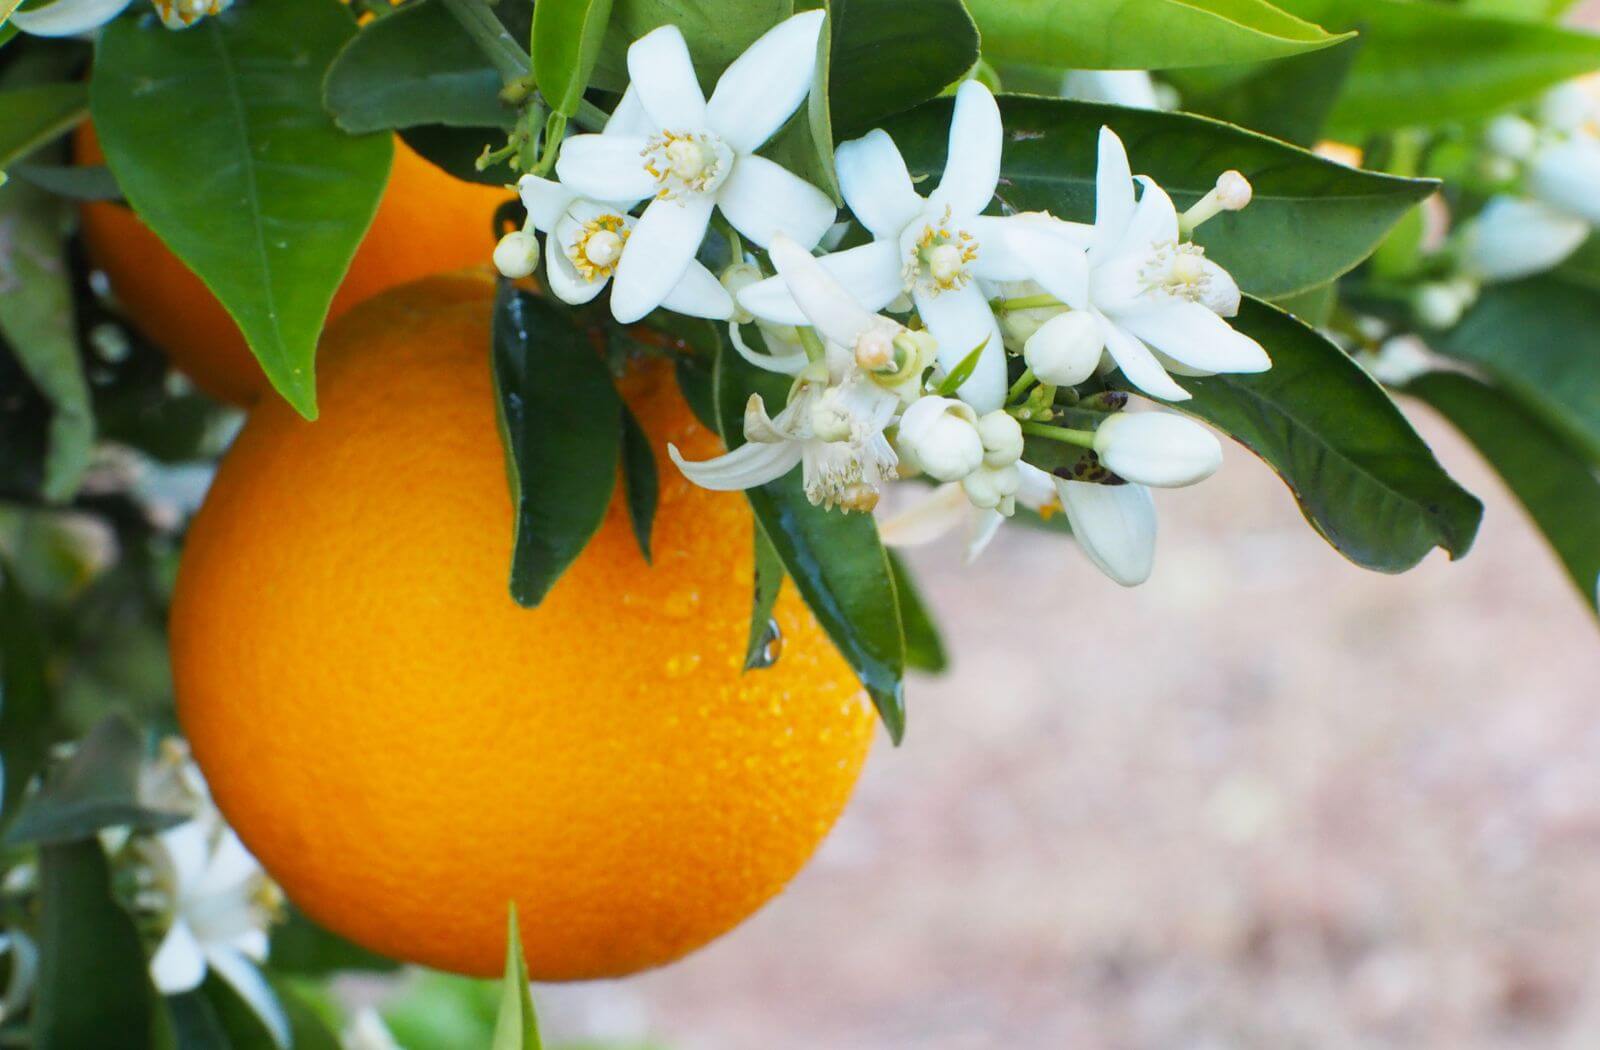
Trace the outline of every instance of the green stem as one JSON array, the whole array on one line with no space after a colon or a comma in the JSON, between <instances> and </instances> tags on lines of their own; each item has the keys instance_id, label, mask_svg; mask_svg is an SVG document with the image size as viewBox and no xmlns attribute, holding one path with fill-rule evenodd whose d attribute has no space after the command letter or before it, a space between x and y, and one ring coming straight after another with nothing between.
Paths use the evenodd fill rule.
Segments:
<instances>
[{"instance_id":1,"label":"green stem","mask_svg":"<svg viewBox=\"0 0 1600 1050\"><path fill-rule=\"evenodd\" d=\"M1059 299L1046 293L1032 295L991 300L991 304L997 309L1001 311L1036 308L1066 306Z\"/></svg>"},{"instance_id":2,"label":"green stem","mask_svg":"<svg viewBox=\"0 0 1600 1050\"><path fill-rule=\"evenodd\" d=\"M531 68L531 59L494 14L485 0L443 0L444 4L495 67L507 84L513 83L528 75Z\"/></svg>"},{"instance_id":3,"label":"green stem","mask_svg":"<svg viewBox=\"0 0 1600 1050\"><path fill-rule=\"evenodd\" d=\"M554 166L560 146L565 134L566 118L553 110L544 126L542 151L533 170L538 176L546 176Z\"/></svg>"},{"instance_id":4,"label":"green stem","mask_svg":"<svg viewBox=\"0 0 1600 1050\"><path fill-rule=\"evenodd\" d=\"M1033 371L1028 367L1009 390L1005 399L1005 404L1010 404L1016 401L1020 396L1033 382L1035 377Z\"/></svg>"},{"instance_id":5,"label":"green stem","mask_svg":"<svg viewBox=\"0 0 1600 1050\"><path fill-rule=\"evenodd\" d=\"M806 352L809 361L814 363L825 360L825 350L821 341L814 329L808 326L797 326L796 330L801 343Z\"/></svg>"},{"instance_id":6,"label":"green stem","mask_svg":"<svg viewBox=\"0 0 1600 1050\"><path fill-rule=\"evenodd\" d=\"M1020 427L1024 433L1059 441L1085 448L1093 448L1094 431L1080 430L1041 423L1021 422Z\"/></svg>"}]
</instances>

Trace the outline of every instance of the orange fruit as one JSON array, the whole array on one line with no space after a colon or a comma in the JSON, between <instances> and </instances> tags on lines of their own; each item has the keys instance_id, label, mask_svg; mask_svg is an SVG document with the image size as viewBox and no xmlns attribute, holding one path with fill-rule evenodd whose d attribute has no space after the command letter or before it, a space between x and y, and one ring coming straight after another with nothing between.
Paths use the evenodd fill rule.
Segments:
<instances>
[{"instance_id":1,"label":"orange fruit","mask_svg":"<svg viewBox=\"0 0 1600 1050\"><path fill-rule=\"evenodd\" d=\"M201 281L130 209L116 203L90 202L81 206L82 231L91 261L104 271L130 322L167 353L173 364L210 395L241 406L251 405L269 386L236 324ZM329 310L330 321L371 295L420 278L487 262L495 244L491 223L497 207L512 196L509 190L464 182L445 173L413 151L397 136L389 183L373 221ZM90 125L84 124L74 139L79 164L101 164L104 158Z\"/></svg>"},{"instance_id":2,"label":"orange fruit","mask_svg":"<svg viewBox=\"0 0 1600 1050\"><path fill-rule=\"evenodd\" d=\"M752 596L752 517L743 496L694 488L661 455L670 440L695 459L718 453L719 442L696 422L663 362L636 364L622 385L656 452L661 486L651 565L638 552L620 487L597 534L537 609L517 607L507 593L513 523L488 368L491 287L485 279L439 277L390 292L361 305L328 330L319 363L321 420L309 424L278 399L263 399L239 435L187 537L171 617L171 653L180 719L222 812L295 903L320 923L383 954L473 975L501 972L508 901L516 901L531 975L544 981L615 976L671 961L730 929L780 890L805 862L846 804L876 724L862 689L789 584L776 605L783 650L771 669L741 671Z\"/></svg>"}]
</instances>

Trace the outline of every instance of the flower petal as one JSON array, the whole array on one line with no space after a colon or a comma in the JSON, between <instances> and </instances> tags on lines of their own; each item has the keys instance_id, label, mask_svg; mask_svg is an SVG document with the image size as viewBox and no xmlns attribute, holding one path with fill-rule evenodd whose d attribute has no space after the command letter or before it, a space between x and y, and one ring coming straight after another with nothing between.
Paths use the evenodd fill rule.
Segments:
<instances>
[{"instance_id":1,"label":"flower petal","mask_svg":"<svg viewBox=\"0 0 1600 1050\"><path fill-rule=\"evenodd\" d=\"M289 1021L277 996L255 965L239 953L229 948L214 948L206 953L211 967L226 981L264 1025L276 1045L285 1050L290 1046L291 1037Z\"/></svg>"},{"instance_id":2,"label":"flower petal","mask_svg":"<svg viewBox=\"0 0 1600 1050\"><path fill-rule=\"evenodd\" d=\"M704 193L652 201L634 226L617 267L611 301L613 316L621 323L634 323L662 304L680 281L703 241L713 204L713 197Z\"/></svg>"},{"instance_id":3,"label":"flower petal","mask_svg":"<svg viewBox=\"0 0 1600 1050\"><path fill-rule=\"evenodd\" d=\"M893 242L882 240L820 257L819 264L851 293L858 303L869 312L881 311L903 291L903 280L898 249ZM798 305L783 277L771 277L741 289L738 296L739 304L756 317L773 324L802 325L811 323Z\"/></svg>"},{"instance_id":4,"label":"flower petal","mask_svg":"<svg viewBox=\"0 0 1600 1050\"><path fill-rule=\"evenodd\" d=\"M572 305L580 305L593 300L605 287L610 278L604 276L592 281L579 274L569 259L563 246L557 243L557 237L552 234L547 244L546 281L552 293L560 300Z\"/></svg>"},{"instance_id":5,"label":"flower petal","mask_svg":"<svg viewBox=\"0 0 1600 1050\"><path fill-rule=\"evenodd\" d=\"M973 508L959 482L950 482L939 485L928 495L919 499L909 507L880 519L878 529L881 541L888 546L899 547L916 546L932 542L961 526Z\"/></svg>"},{"instance_id":6,"label":"flower petal","mask_svg":"<svg viewBox=\"0 0 1600 1050\"><path fill-rule=\"evenodd\" d=\"M668 294L662 304L666 309L688 316L724 320L732 316L734 308L733 300L724 286L704 265L692 260L678 283Z\"/></svg>"},{"instance_id":7,"label":"flower petal","mask_svg":"<svg viewBox=\"0 0 1600 1050\"><path fill-rule=\"evenodd\" d=\"M1526 186L1532 195L1555 207L1579 216L1592 223L1600 223L1600 193L1596 190L1600 179L1600 139L1590 134L1572 135L1562 143L1544 148L1536 154L1528 169Z\"/></svg>"},{"instance_id":8,"label":"flower petal","mask_svg":"<svg viewBox=\"0 0 1600 1050\"><path fill-rule=\"evenodd\" d=\"M552 230L577 195L571 188L559 182L530 174L524 174L517 183L519 195L536 229L544 233Z\"/></svg>"},{"instance_id":9,"label":"flower petal","mask_svg":"<svg viewBox=\"0 0 1600 1050\"><path fill-rule=\"evenodd\" d=\"M674 25L663 25L632 43L627 54L627 63L632 87L637 90L639 101L657 128L679 132L700 130L706 125L706 105L682 32Z\"/></svg>"},{"instance_id":10,"label":"flower petal","mask_svg":"<svg viewBox=\"0 0 1600 1050\"><path fill-rule=\"evenodd\" d=\"M770 247L771 258L808 323L813 326L827 339L843 347L853 347L863 332L874 323L877 316L863 308L838 280L824 269L820 262L797 243L785 236L778 236Z\"/></svg>"},{"instance_id":11,"label":"flower petal","mask_svg":"<svg viewBox=\"0 0 1600 1050\"><path fill-rule=\"evenodd\" d=\"M209 855L208 832L204 821L191 820L160 833L156 839L170 867L174 884L183 892L197 885L204 875Z\"/></svg>"},{"instance_id":12,"label":"flower petal","mask_svg":"<svg viewBox=\"0 0 1600 1050\"><path fill-rule=\"evenodd\" d=\"M946 166L938 187L928 198L935 211L949 207L955 216L971 216L981 213L993 199L999 176L1003 133L1000 112L991 91L979 81L967 80L957 90L950 126Z\"/></svg>"},{"instance_id":13,"label":"flower petal","mask_svg":"<svg viewBox=\"0 0 1600 1050\"><path fill-rule=\"evenodd\" d=\"M1028 268L1023 279L1032 279L1051 295L1079 310L1088 304L1089 266L1086 252L1065 235L1031 224L1013 224L1006 232L1018 260ZM977 262L982 263L983 253Z\"/></svg>"},{"instance_id":14,"label":"flower petal","mask_svg":"<svg viewBox=\"0 0 1600 1050\"><path fill-rule=\"evenodd\" d=\"M752 154L738 157L731 173L717 193L717 203L728 220L745 236L764 248L780 233L786 234L808 249L816 245L836 219L837 211L832 201L824 192L767 158Z\"/></svg>"},{"instance_id":15,"label":"flower petal","mask_svg":"<svg viewBox=\"0 0 1600 1050\"><path fill-rule=\"evenodd\" d=\"M926 202L917 194L901 154L888 134L881 129L875 129L863 137L840 144L836 149L835 166L842 196L853 214L877 239L895 240L923 209Z\"/></svg>"},{"instance_id":16,"label":"flower petal","mask_svg":"<svg viewBox=\"0 0 1600 1050\"><path fill-rule=\"evenodd\" d=\"M1148 395L1168 401L1180 401L1190 399L1191 395L1174 382L1148 348L1136 337L1108 318L1101 316L1108 353L1131 384Z\"/></svg>"},{"instance_id":17,"label":"flower petal","mask_svg":"<svg viewBox=\"0 0 1600 1050\"><path fill-rule=\"evenodd\" d=\"M767 348L767 352L756 351L745 342L738 323L729 323L729 340L743 359L761 370L792 376L796 376L804 370L809 360L803 348L790 345L769 337L763 332L763 340Z\"/></svg>"},{"instance_id":18,"label":"flower petal","mask_svg":"<svg viewBox=\"0 0 1600 1050\"><path fill-rule=\"evenodd\" d=\"M772 136L804 101L812 83L817 58L818 40L826 12L817 10L794 15L766 32L724 71L707 105L706 122L736 153L751 154Z\"/></svg>"},{"instance_id":19,"label":"flower petal","mask_svg":"<svg viewBox=\"0 0 1600 1050\"><path fill-rule=\"evenodd\" d=\"M156 989L164 995L177 994L195 989L205 977L206 959L200 943L186 921L181 916L176 918L150 961L150 975Z\"/></svg>"},{"instance_id":20,"label":"flower petal","mask_svg":"<svg viewBox=\"0 0 1600 1050\"><path fill-rule=\"evenodd\" d=\"M602 134L648 137L660 129L655 127L639 98L638 90L630 84L625 90L603 129Z\"/></svg>"},{"instance_id":21,"label":"flower petal","mask_svg":"<svg viewBox=\"0 0 1600 1050\"><path fill-rule=\"evenodd\" d=\"M1112 486L1056 479L1057 491L1075 537L1085 556L1109 578L1124 586L1135 586L1146 581L1152 572L1157 525L1153 500L1148 489L1134 484Z\"/></svg>"},{"instance_id":22,"label":"flower petal","mask_svg":"<svg viewBox=\"0 0 1600 1050\"><path fill-rule=\"evenodd\" d=\"M1137 176L1137 181L1141 183L1143 191L1122 240L1113 251L1115 255L1135 254L1144 256L1153 245L1173 244L1178 240L1179 228L1177 215L1170 197L1152 180L1145 176Z\"/></svg>"},{"instance_id":23,"label":"flower petal","mask_svg":"<svg viewBox=\"0 0 1600 1050\"><path fill-rule=\"evenodd\" d=\"M964 562L970 565L980 556L998 532L1006 517L997 509L980 510L974 507L974 515L970 525L966 552Z\"/></svg>"},{"instance_id":24,"label":"flower petal","mask_svg":"<svg viewBox=\"0 0 1600 1050\"><path fill-rule=\"evenodd\" d=\"M1242 303L1242 293L1237 283L1227 271L1211 260L1202 258L1201 266L1205 276L1204 292L1200 301L1207 308L1222 317L1228 318L1236 315Z\"/></svg>"},{"instance_id":25,"label":"flower petal","mask_svg":"<svg viewBox=\"0 0 1600 1050\"><path fill-rule=\"evenodd\" d=\"M668 445L669 456L686 478L701 487L717 491L737 491L761 485L785 475L802 461L802 443L797 440L771 443L750 442L724 455L700 462L686 461L673 443Z\"/></svg>"},{"instance_id":26,"label":"flower petal","mask_svg":"<svg viewBox=\"0 0 1600 1050\"><path fill-rule=\"evenodd\" d=\"M1103 126L1099 134L1096 182L1095 239L1093 250L1097 255L1110 252L1121 241L1134 212L1135 202L1131 170L1125 149L1119 137L1108 127Z\"/></svg>"},{"instance_id":27,"label":"flower petal","mask_svg":"<svg viewBox=\"0 0 1600 1050\"><path fill-rule=\"evenodd\" d=\"M1467 230L1464 238L1465 262L1475 275L1486 281L1512 280L1551 269L1569 257L1588 237L1591 228L1585 220L1540 202L1503 196L1493 197Z\"/></svg>"},{"instance_id":28,"label":"flower petal","mask_svg":"<svg viewBox=\"0 0 1600 1050\"><path fill-rule=\"evenodd\" d=\"M87 32L104 24L119 15L132 0L57 0L47 6L13 13L9 21L19 30L32 35L50 37L69 36Z\"/></svg>"},{"instance_id":29,"label":"flower petal","mask_svg":"<svg viewBox=\"0 0 1600 1050\"><path fill-rule=\"evenodd\" d=\"M947 374L958 366L976 346L986 343L975 368L967 380L957 389L957 394L981 414L1000 408L1003 404L1007 378L1002 337L987 299L974 283L933 294L919 287L912 292L918 312L938 343L937 358Z\"/></svg>"},{"instance_id":30,"label":"flower petal","mask_svg":"<svg viewBox=\"0 0 1600 1050\"><path fill-rule=\"evenodd\" d=\"M214 847L203 875L196 885L195 892L200 895L220 895L240 892L246 883L263 875L262 868L232 829L225 829Z\"/></svg>"},{"instance_id":31,"label":"flower petal","mask_svg":"<svg viewBox=\"0 0 1600 1050\"><path fill-rule=\"evenodd\" d=\"M1203 304L1170 297L1152 297L1155 301L1147 308L1118 315L1117 322L1150 346L1177 361L1208 373L1254 373L1269 370L1272 361L1259 343L1234 329Z\"/></svg>"},{"instance_id":32,"label":"flower petal","mask_svg":"<svg viewBox=\"0 0 1600 1050\"><path fill-rule=\"evenodd\" d=\"M565 139L556 166L557 177L577 195L597 200L633 203L654 195L657 181L644 167L642 153L646 147L646 139L640 136L585 134Z\"/></svg>"}]
</instances>

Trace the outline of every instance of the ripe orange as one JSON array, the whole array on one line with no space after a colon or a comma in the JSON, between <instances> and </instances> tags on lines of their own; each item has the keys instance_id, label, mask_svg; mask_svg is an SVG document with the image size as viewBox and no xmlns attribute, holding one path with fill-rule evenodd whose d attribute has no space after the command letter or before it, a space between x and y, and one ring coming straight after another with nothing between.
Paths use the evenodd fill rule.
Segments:
<instances>
[{"instance_id":1,"label":"ripe orange","mask_svg":"<svg viewBox=\"0 0 1600 1050\"><path fill-rule=\"evenodd\" d=\"M119 204L95 202L81 206L82 230L91 260L108 275L111 287L133 324L166 352L174 365L212 396L248 407L269 386L232 318L198 278L129 209ZM397 137L390 179L377 213L330 308L330 321L366 298L411 280L487 262L495 244L491 224L496 208L512 196L509 190L463 182L434 167ZM74 147L80 164L102 163L104 159L90 125L82 125Z\"/></svg>"},{"instance_id":2,"label":"ripe orange","mask_svg":"<svg viewBox=\"0 0 1600 1050\"><path fill-rule=\"evenodd\" d=\"M381 953L469 974L501 971L507 901L517 902L531 974L547 981L620 975L673 960L731 928L780 890L808 858L845 805L868 749L875 722L858 683L789 584L776 605L783 652L771 669L741 672L752 591L752 519L743 496L694 488L660 454L669 440L697 459L719 452L660 363L637 365L623 387L656 452L661 484L652 566L640 557L619 490L596 537L537 609L518 608L507 594L512 519L488 369L490 287L482 278L439 277L387 293L357 308L328 331L319 366L322 419L308 424L278 399L263 399L238 437L188 535L171 616L171 652L180 718L222 811L293 901L321 923Z\"/></svg>"}]
</instances>

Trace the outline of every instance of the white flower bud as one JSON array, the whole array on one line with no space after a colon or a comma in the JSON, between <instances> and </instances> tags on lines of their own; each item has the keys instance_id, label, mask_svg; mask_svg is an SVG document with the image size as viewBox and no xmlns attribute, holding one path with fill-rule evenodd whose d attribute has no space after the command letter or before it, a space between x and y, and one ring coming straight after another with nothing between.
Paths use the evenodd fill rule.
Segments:
<instances>
[{"instance_id":1,"label":"white flower bud","mask_svg":"<svg viewBox=\"0 0 1600 1050\"><path fill-rule=\"evenodd\" d=\"M1236 170L1228 170L1221 174L1216 181L1215 190L1219 206L1226 211L1239 211L1250 203L1254 193L1251 184L1242 173Z\"/></svg>"},{"instance_id":2,"label":"white flower bud","mask_svg":"<svg viewBox=\"0 0 1600 1050\"><path fill-rule=\"evenodd\" d=\"M540 249L536 237L523 229L504 234L493 251L493 261L498 271L507 278L518 279L530 276L537 267Z\"/></svg>"},{"instance_id":3,"label":"white flower bud","mask_svg":"<svg viewBox=\"0 0 1600 1050\"><path fill-rule=\"evenodd\" d=\"M1094 435L1093 447L1105 467L1128 481L1156 487L1181 487L1199 482L1214 473L1221 464L1221 447L1215 436L1202 426L1184 417L1164 411L1115 414L1099 426Z\"/></svg>"},{"instance_id":4,"label":"white flower bud","mask_svg":"<svg viewBox=\"0 0 1600 1050\"><path fill-rule=\"evenodd\" d=\"M1074 386L1088 379L1094 372L1101 359L1104 349L1104 335L1100 321L1088 311L1069 311L1046 321L1027 341L1023 350L1025 362L1040 381L1057 386Z\"/></svg>"},{"instance_id":5,"label":"white flower bud","mask_svg":"<svg viewBox=\"0 0 1600 1050\"><path fill-rule=\"evenodd\" d=\"M1572 80L1558 85L1547 92L1541 100L1539 114L1540 122L1554 130L1568 132L1577 130L1589 121L1596 108L1596 100L1583 82Z\"/></svg>"},{"instance_id":6,"label":"white flower bud","mask_svg":"<svg viewBox=\"0 0 1600 1050\"><path fill-rule=\"evenodd\" d=\"M985 452L984 462L987 467L998 468L1015 464L1020 458L1025 444L1019 422L1003 410L995 410L979 418L977 428Z\"/></svg>"},{"instance_id":7,"label":"white flower bud","mask_svg":"<svg viewBox=\"0 0 1600 1050\"><path fill-rule=\"evenodd\" d=\"M970 502L981 509L990 510L998 508L1016 494L1021 484L1020 472L1014 462L1002 467L981 466L962 479L961 484Z\"/></svg>"},{"instance_id":8,"label":"white flower bud","mask_svg":"<svg viewBox=\"0 0 1600 1050\"><path fill-rule=\"evenodd\" d=\"M950 398L928 396L919 399L906 410L899 425L896 447L912 466L939 481L959 481L983 464L984 448L977 427L977 415L965 402Z\"/></svg>"},{"instance_id":9,"label":"white flower bud","mask_svg":"<svg viewBox=\"0 0 1600 1050\"><path fill-rule=\"evenodd\" d=\"M1530 121L1516 115L1504 115L1491 121L1485 131L1484 142L1488 149L1502 156L1517 160L1525 160L1531 155L1537 143L1538 131Z\"/></svg>"},{"instance_id":10,"label":"white flower bud","mask_svg":"<svg viewBox=\"0 0 1600 1050\"><path fill-rule=\"evenodd\" d=\"M1530 163L1527 175L1527 188L1533 196L1555 207L1580 217L1593 224L1600 224L1600 139L1580 136L1537 152Z\"/></svg>"},{"instance_id":11,"label":"white flower bud","mask_svg":"<svg viewBox=\"0 0 1600 1050\"><path fill-rule=\"evenodd\" d=\"M1453 327L1460 319L1468 304L1468 300L1456 284L1443 282L1430 282L1419 287L1413 295L1412 307L1418 321L1425 326L1440 329Z\"/></svg>"}]
</instances>

